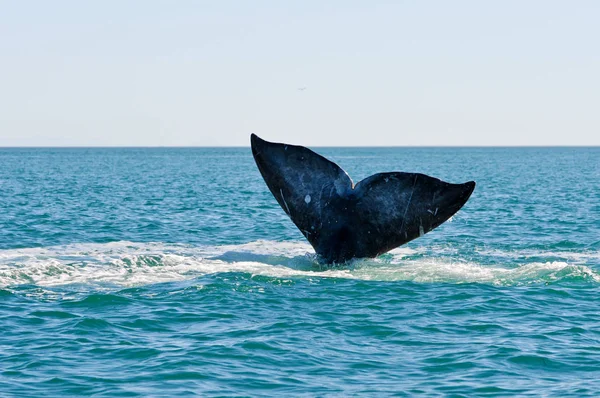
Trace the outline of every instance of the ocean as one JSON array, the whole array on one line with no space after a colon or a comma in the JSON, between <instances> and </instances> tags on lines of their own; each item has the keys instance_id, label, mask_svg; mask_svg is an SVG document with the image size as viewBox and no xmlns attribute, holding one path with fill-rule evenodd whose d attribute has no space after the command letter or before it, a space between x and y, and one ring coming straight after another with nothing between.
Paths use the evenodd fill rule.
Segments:
<instances>
[{"instance_id":1,"label":"ocean","mask_svg":"<svg viewBox=\"0 0 600 398\"><path fill-rule=\"evenodd\" d=\"M600 389L600 147L584 148L318 148L314 149L339 164L356 182L379 171L421 172L454 183L476 180L477 186L469 202L450 220L428 234L378 258L355 260L342 266L328 267L318 263L313 250L275 201L256 168L249 148L0 148L0 396L32 397L47 396L173 397L194 396L597 396Z\"/></svg>"}]
</instances>

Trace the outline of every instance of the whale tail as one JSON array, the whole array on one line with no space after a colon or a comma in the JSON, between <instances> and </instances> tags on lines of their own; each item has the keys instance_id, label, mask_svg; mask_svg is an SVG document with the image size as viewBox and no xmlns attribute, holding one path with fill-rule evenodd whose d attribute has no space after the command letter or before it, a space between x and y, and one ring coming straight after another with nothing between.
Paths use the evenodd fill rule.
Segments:
<instances>
[{"instance_id":1,"label":"whale tail","mask_svg":"<svg viewBox=\"0 0 600 398\"><path fill-rule=\"evenodd\" d=\"M311 244L319 256L327 263L340 263L356 257L375 257L425 234L440 225L458 211L468 200L475 187L475 182L471 181L463 184L451 184L423 174L398 172L380 173L370 176L355 185L346 172L336 164L305 147L265 141L252 133L251 138L252 152L259 170L269 189L281 207Z\"/></svg>"}]
</instances>

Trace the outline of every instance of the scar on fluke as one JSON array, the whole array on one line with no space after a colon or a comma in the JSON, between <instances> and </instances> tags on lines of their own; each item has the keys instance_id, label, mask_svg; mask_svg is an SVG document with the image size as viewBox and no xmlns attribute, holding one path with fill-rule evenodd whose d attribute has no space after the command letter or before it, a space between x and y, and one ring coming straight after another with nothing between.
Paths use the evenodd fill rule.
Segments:
<instances>
[{"instance_id":1,"label":"scar on fluke","mask_svg":"<svg viewBox=\"0 0 600 398\"><path fill-rule=\"evenodd\" d=\"M252 152L259 170L273 196L313 247L321 259L327 263L341 263L354 258L375 257L421 236L439 226L453 215L467 202L475 187L474 181L454 185L420 173L389 172L379 173L366 178L355 185L346 172L336 164L307 148L295 145L267 142L252 133L251 138ZM323 188L331 186L329 190Z\"/></svg>"}]
</instances>

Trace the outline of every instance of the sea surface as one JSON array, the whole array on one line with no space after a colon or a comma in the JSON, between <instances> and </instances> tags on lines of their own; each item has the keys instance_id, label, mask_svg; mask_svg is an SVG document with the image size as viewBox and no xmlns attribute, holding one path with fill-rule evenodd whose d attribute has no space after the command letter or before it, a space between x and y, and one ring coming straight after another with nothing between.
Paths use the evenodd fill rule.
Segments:
<instances>
[{"instance_id":1,"label":"sea surface","mask_svg":"<svg viewBox=\"0 0 600 398\"><path fill-rule=\"evenodd\" d=\"M598 396L600 389L600 147L588 148L315 148L345 169L356 182L379 171L422 172L450 182L477 181L477 186L469 202L450 220L428 234L378 258L361 260L330 268L319 264L310 246L275 201L258 172L248 148L0 148L0 397L99 396L115 397L190 396Z\"/></svg>"}]
</instances>

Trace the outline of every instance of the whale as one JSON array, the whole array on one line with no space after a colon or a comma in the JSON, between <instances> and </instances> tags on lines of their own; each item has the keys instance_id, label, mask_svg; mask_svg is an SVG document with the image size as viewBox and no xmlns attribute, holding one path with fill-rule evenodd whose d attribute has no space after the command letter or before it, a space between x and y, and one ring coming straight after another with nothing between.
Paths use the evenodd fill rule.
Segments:
<instances>
[{"instance_id":1,"label":"whale","mask_svg":"<svg viewBox=\"0 0 600 398\"><path fill-rule=\"evenodd\" d=\"M439 226L460 210L473 193L476 183L472 181L456 184L446 182L424 174L401 172L384 172L372 175L355 184L346 172L335 163L303 146L269 142L252 133L251 138L251 150L258 169L270 191L279 205L308 241L317 253L319 261L329 264L341 264L355 258L374 258L423 235Z\"/></svg>"}]
</instances>

